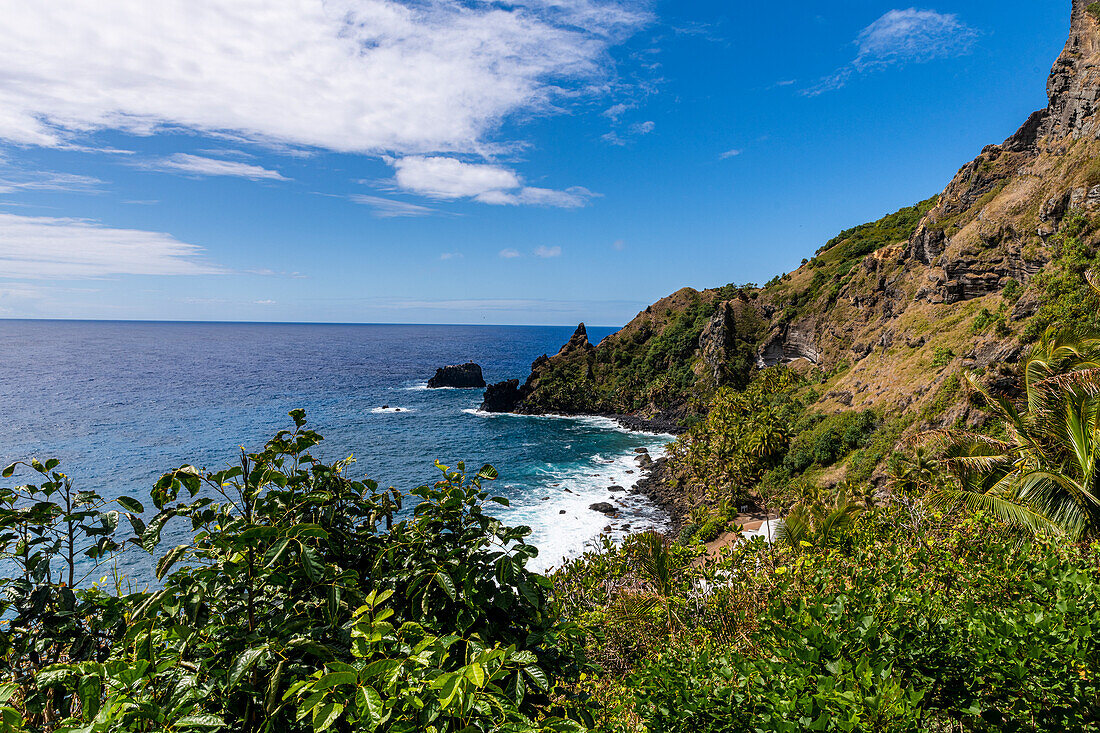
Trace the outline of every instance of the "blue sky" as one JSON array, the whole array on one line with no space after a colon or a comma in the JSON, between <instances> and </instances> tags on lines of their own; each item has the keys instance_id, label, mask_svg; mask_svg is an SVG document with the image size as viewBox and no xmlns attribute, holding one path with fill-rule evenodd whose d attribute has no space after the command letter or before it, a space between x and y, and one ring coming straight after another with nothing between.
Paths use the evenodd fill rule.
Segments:
<instances>
[{"instance_id":1,"label":"blue sky","mask_svg":"<svg viewBox=\"0 0 1100 733\"><path fill-rule=\"evenodd\" d=\"M620 325L655 300L679 288L762 281L791 269L836 232L933 195L986 144L1003 140L1045 102L1045 79L1068 31L1069 2L940 0L922 6L855 0L842 3L648 2L641 0L408 1L384 0L59 0L49 3L0 2L0 305L2 317L281 321L572 324Z\"/></svg>"}]
</instances>

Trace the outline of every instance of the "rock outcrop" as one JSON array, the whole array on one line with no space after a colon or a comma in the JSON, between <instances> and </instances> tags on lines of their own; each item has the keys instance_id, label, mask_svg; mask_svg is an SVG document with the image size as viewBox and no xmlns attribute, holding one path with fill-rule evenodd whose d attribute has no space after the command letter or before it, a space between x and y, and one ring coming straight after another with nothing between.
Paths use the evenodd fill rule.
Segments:
<instances>
[{"instance_id":1,"label":"rock outcrop","mask_svg":"<svg viewBox=\"0 0 1100 733\"><path fill-rule=\"evenodd\" d=\"M439 368L436 373L428 382L427 386L432 389L449 387L454 388L482 388L486 387L481 368L478 364L471 362L459 365L450 365Z\"/></svg>"},{"instance_id":2,"label":"rock outcrop","mask_svg":"<svg viewBox=\"0 0 1100 733\"><path fill-rule=\"evenodd\" d=\"M523 399L524 393L521 389L518 379L512 379L489 385L486 389L480 409L487 412L500 413L515 412Z\"/></svg>"}]
</instances>

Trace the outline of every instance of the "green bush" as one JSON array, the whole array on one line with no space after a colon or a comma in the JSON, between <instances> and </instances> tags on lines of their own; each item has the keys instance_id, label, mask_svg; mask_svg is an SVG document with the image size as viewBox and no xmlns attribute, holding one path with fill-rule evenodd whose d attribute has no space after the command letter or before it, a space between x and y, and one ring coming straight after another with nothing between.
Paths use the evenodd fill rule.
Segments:
<instances>
[{"instance_id":1,"label":"green bush","mask_svg":"<svg viewBox=\"0 0 1100 733\"><path fill-rule=\"evenodd\" d=\"M92 494L76 491L52 461L10 465L5 477L25 466L46 482L0 491L0 556L17 559L14 575L4 578L0 648L5 664L0 700L19 704L0 711L6 723L17 716L27 730L89 733L162 730L308 731L365 729L387 731L580 730L549 705L561 678L580 674L581 639L551 611L550 581L525 567L538 550L524 541L530 528L505 526L484 511L493 500L483 486L497 477L490 465L472 473L440 466L440 481L404 494L347 477L350 460L327 465L311 455L322 436L306 428L304 413L294 410L295 429L279 432L260 452L242 452L238 466L208 474L187 465L160 478L150 496L157 512L148 519L140 502L122 497L114 509ZM135 533L124 544L156 554L159 588L115 597L98 590L74 590L70 558L78 551L100 561L124 547L116 533L123 516ZM160 535L170 522L183 522L192 539L161 554ZM416 502L409 513L397 514L407 498ZM71 569L64 579L51 574L60 565Z\"/></svg>"},{"instance_id":2,"label":"green bush","mask_svg":"<svg viewBox=\"0 0 1100 733\"><path fill-rule=\"evenodd\" d=\"M915 538L892 520L863 538L849 557L837 554L803 556L796 573L789 565L745 581L744 588L764 587L768 597L745 644L699 646L687 643L649 660L631 676L637 713L651 731L911 731L960 729L970 731L1100 731L1100 585L1091 559L1069 557L1055 544L1027 544L982 522L964 524L934 537ZM728 571L755 574L760 555L749 552Z\"/></svg>"},{"instance_id":3,"label":"green bush","mask_svg":"<svg viewBox=\"0 0 1100 733\"><path fill-rule=\"evenodd\" d=\"M1100 254L1093 241L1096 224L1079 212L1071 212L1063 221L1057 234L1051 238L1052 261L1034 280L1038 289L1040 306L1037 312L1028 322L1023 334L1024 341L1035 341L1049 328L1060 330L1096 331L1100 326L1100 295L1087 283L1086 274L1091 271L1100 272Z\"/></svg>"},{"instance_id":4,"label":"green bush","mask_svg":"<svg viewBox=\"0 0 1100 733\"><path fill-rule=\"evenodd\" d=\"M853 451L864 446L881 421L874 411L850 411L828 416L815 416L800 423L801 430L792 441L783 463L784 467L793 474L802 473L814 465L829 466Z\"/></svg>"},{"instance_id":5,"label":"green bush","mask_svg":"<svg viewBox=\"0 0 1100 733\"><path fill-rule=\"evenodd\" d=\"M937 347L934 352L933 358L931 366L934 368L941 368L947 366L956 358L955 352L951 349L947 347Z\"/></svg>"}]
</instances>

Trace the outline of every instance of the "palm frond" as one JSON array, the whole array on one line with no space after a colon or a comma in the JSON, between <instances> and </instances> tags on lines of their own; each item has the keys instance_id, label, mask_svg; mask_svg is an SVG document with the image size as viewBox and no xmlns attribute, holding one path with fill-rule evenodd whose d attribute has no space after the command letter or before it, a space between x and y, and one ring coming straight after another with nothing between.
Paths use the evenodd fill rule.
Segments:
<instances>
[{"instance_id":1,"label":"palm frond","mask_svg":"<svg viewBox=\"0 0 1100 733\"><path fill-rule=\"evenodd\" d=\"M940 489L929 495L933 505L944 507L963 507L972 512L983 511L1006 523L1024 528L1037 533L1055 533L1060 530L1060 526L1041 513L1007 498L990 493L971 491L963 489Z\"/></svg>"}]
</instances>

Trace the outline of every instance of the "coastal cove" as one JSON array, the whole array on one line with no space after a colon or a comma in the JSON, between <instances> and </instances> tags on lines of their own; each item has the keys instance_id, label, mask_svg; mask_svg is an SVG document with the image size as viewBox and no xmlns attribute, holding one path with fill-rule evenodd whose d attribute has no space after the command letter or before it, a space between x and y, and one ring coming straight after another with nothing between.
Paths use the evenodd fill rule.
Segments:
<instances>
[{"instance_id":1,"label":"coastal cove","mask_svg":"<svg viewBox=\"0 0 1100 733\"><path fill-rule=\"evenodd\" d=\"M536 356L557 351L573 329L546 327L138 323L126 322L3 321L0 332L8 342L24 344L18 356L6 350L0 376L0 396L8 406L8 419L1 429L6 462L27 456L56 456L80 489L94 490L106 496L145 495L161 474L187 463L216 470L232 463L240 445L252 450L290 423L287 412L304 408L312 426L326 438L317 453L330 461L355 455L352 473L405 491L438 478L435 459L447 465L492 463L501 475L491 489L512 503L500 516L511 524L531 526L541 554L531 565L546 570L606 532L619 539L624 532L667 527L668 514L632 487L643 475L635 448L657 455L672 437L626 429L610 418L489 415L479 412L481 389L427 389L427 381L440 365L475 360L492 380L525 375ZM120 558L120 567L139 588L151 579L152 558L133 549ZM183 541L183 523L169 527L165 542ZM588 508L606 500L618 509L610 516ZM612 329L592 329L599 338Z\"/></svg>"}]
</instances>

